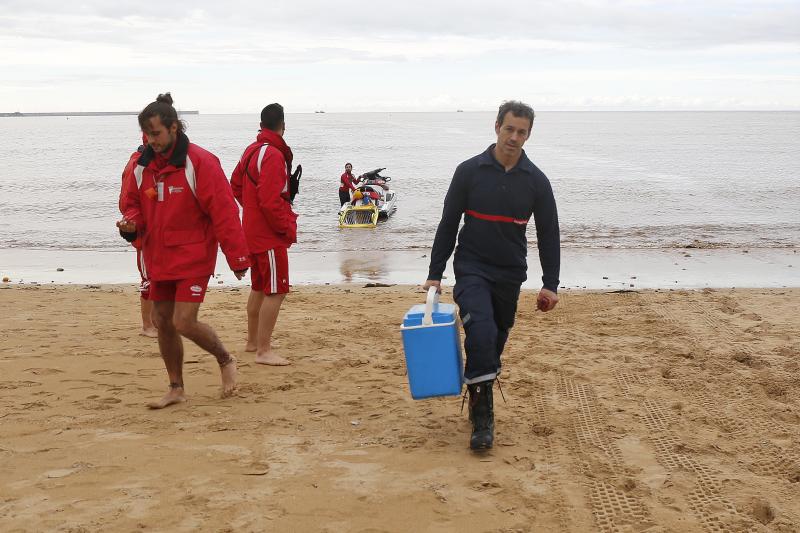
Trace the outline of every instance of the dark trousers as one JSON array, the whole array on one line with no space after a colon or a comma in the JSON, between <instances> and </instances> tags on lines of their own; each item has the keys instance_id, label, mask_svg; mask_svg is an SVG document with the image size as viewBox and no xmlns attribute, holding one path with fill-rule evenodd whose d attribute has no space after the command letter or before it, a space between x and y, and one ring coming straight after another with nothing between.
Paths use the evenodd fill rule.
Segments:
<instances>
[{"instance_id":1,"label":"dark trousers","mask_svg":"<svg viewBox=\"0 0 800 533\"><path fill-rule=\"evenodd\" d=\"M520 283L495 283L475 274L457 277L454 289L454 298L459 307L459 311L465 334L465 341L464 345L466 354L465 379L467 383L475 383L495 378L501 367L501 356L511 328L514 323L520 291Z\"/></svg>"},{"instance_id":2,"label":"dark trousers","mask_svg":"<svg viewBox=\"0 0 800 533\"><path fill-rule=\"evenodd\" d=\"M350 199L349 190L339 190L339 202L340 206L350 201Z\"/></svg>"}]
</instances>

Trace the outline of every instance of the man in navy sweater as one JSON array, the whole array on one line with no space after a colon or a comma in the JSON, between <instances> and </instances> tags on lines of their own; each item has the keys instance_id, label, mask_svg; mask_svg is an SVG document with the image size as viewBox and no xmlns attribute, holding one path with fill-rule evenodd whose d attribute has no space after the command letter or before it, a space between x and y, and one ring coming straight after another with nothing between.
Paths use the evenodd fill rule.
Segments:
<instances>
[{"instance_id":1,"label":"man in navy sweater","mask_svg":"<svg viewBox=\"0 0 800 533\"><path fill-rule=\"evenodd\" d=\"M495 125L497 141L484 152L462 163L457 167L444 202L442 217L435 236L425 290L434 285L440 290L442 274L459 236L453 264L456 281L454 294L465 333L466 366L464 375L469 394L470 419L474 425L469 445L474 451L492 448L494 436L494 421L492 387L501 367L500 357L514 322L521 285L527 278L527 225L532 215L535 223L543 286L537 297L537 309L547 312L557 305L560 263L560 239L556 204L548 178L528 159L522 147L531 134L534 117L533 109L522 102L508 101L500 106ZM457 232L463 214L465 226Z\"/></svg>"}]
</instances>

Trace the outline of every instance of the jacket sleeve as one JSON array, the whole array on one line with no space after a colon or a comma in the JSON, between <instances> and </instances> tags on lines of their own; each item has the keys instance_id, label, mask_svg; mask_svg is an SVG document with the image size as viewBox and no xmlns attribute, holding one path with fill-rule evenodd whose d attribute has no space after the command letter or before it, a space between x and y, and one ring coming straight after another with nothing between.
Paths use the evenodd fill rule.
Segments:
<instances>
[{"instance_id":1,"label":"jacket sleeve","mask_svg":"<svg viewBox=\"0 0 800 533\"><path fill-rule=\"evenodd\" d=\"M122 175L120 194L118 199L120 213L124 215L124 205L123 200L125 196L127 185L129 180L135 179L133 171L140 153L136 152L130 158L123 170Z\"/></svg>"},{"instance_id":2,"label":"jacket sleeve","mask_svg":"<svg viewBox=\"0 0 800 533\"><path fill-rule=\"evenodd\" d=\"M122 173L121 187L118 202L118 206L120 213L124 215L125 211L125 207L126 191L130 181L135 182L134 169L140 155L138 151L132 154ZM127 233L120 230L120 235L126 240L130 242L137 249L141 247L141 240L142 232L136 231L131 233Z\"/></svg>"},{"instance_id":3,"label":"jacket sleeve","mask_svg":"<svg viewBox=\"0 0 800 533\"><path fill-rule=\"evenodd\" d=\"M135 178L134 172L136 165L135 163L131 165L129 176L123 176L123 182L122 189L119 200L119 209L124 218L134 222L136 226L136 234L140 237L144 236L145 228L145 223L141 208L141 202L140 189Z\"/></svg>"},{"instance_id":4,"label":"jacket sleeve","mask_svg":"<svg viewBox=\"0 0 800 533\"><path fill-rule=\"evenodd\" d=\"M286 164L282 155L277 149L270 147L266 152L262 162L257 188L258 204L268 224L274 232L280 235L286 235L290 233L295 220L288 202L282 197L284 193L288 194L288 178Z\"/></svg>"},{"instance_id":5,"label":"jacket sleeve","mask_svg":"<svg viewBox=\"0 0 800 533\"><path fill-rule=\"evenodd\" d=\"M245 168L245 156L247 152L245 151L233 171L230 182L231 187L234 197L239 204L239 205L243 206L243 179L246 179Z\"/></svg>"},{"instance_id":6,"label":"jacket sleeve","mask_svg":"<svg viewBox=\"0 0 800 533\"><path fill-rule=\"evenodd\" d=\"M197 181L197 199L203 209L211 219L214 232L231 270L236 271L244 270L250 266L249 253L239 215L239 210L235 202L231 186L226 177L217 158L209 154L196 169Z\"/></svg>"},{"instance_id":7,"label":"jacket sleeve","mask_svg":"<svg viewBox=\"0 0 800 533\"><path fill-rule=\"evenodd\" d=\"M560 234L556 203L551 185L545 177L537 188L533 211L536 229L538 251L543 274L542 277L543 287L557 293L559 283L560 267Z\"/></svg>"},{"instance_id":8,"label":"jacket sleeve","mask_svg":"<svg viewBox=\"0 0 800 533\"><path fill-rule=\"evenodd\" d=\"M441 280L448 260L454 249L459 226L462 216L466 209L468 193L468 178L460 165L456 170L445 198L441 221L437 229L432 248L428 279L433 280Z\"/></svg>"}]
</instances>

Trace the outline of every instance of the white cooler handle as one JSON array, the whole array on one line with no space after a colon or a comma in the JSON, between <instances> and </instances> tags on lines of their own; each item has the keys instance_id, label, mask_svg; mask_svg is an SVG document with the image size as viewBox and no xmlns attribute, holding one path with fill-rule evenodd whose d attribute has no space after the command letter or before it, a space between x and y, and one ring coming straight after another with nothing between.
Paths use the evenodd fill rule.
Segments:
<instances>
[{"instance_id":1,"label":"white cooler handle","mask_svg":"<svg viewBox=\"0 0 800 533\"><path fill-rule=\"evenodd\" d=\"M439 301L439 295L437 286L431 286L428 291L426 301L425 310L422 322L423 325L432 325L433 323L432 314L434 305L438 305Z\"/></svg>"}]
</instances>

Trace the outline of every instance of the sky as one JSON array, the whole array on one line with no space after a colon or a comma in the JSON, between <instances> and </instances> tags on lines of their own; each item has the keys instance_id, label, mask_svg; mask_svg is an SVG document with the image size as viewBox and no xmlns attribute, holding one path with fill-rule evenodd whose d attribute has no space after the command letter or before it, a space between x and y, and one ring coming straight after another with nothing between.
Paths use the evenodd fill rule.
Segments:
<instances>
[{"instance_id":1,"label":"sky","mask_svg":"<svg viewBox=\"0 0 800 533\"><path fill-rule=\"evenodd\" d=\"M0 112L97 111L138 111L159 94L170 90L179 109L213 113L254 113L273 100L283 104L287 112L420 111L491 111L508 98L525 101L538 110L579 110L800 109L800 0L784 1L695 0L691 1L473 1L427 0L381 1L212 1L176 2L0 0Z\"/></svg>"}]
</instances>

